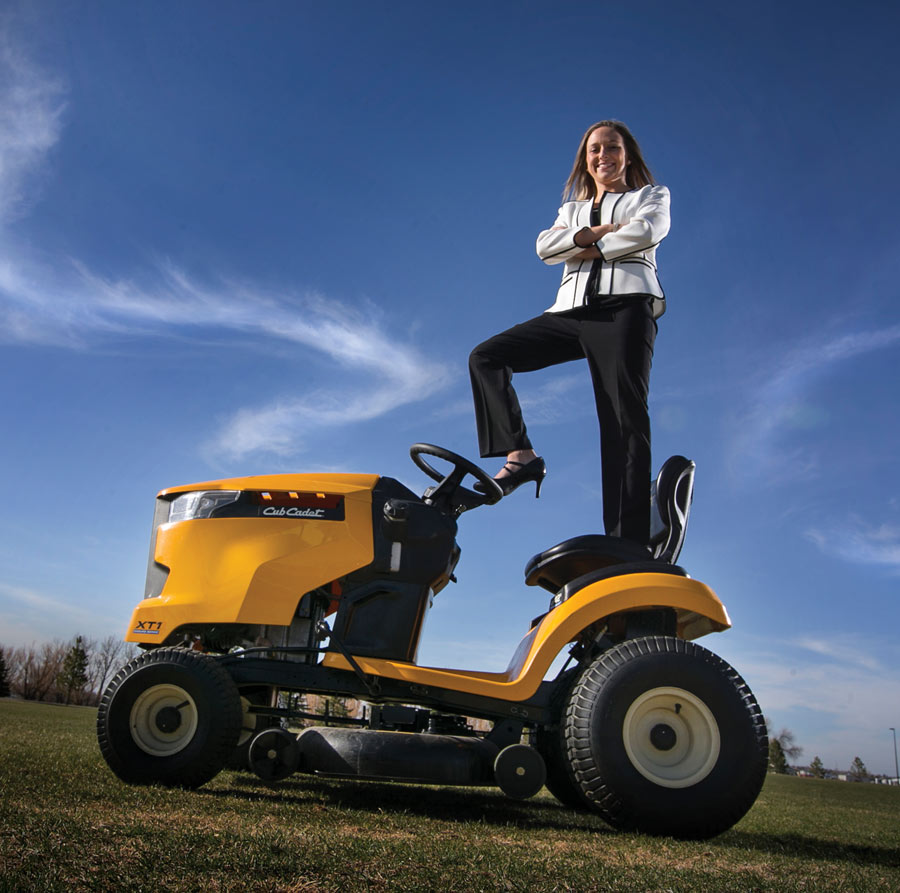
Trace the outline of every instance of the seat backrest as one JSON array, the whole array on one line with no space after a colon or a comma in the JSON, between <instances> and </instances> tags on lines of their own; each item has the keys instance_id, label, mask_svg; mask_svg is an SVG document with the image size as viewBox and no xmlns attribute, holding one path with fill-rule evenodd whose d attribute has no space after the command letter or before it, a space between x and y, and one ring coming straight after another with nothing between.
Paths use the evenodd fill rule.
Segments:
<instances>
[{"instance_id":1,"label":"seat backrest","mask_svg":"<svg viewBox=\"0 0 900 893\"><path fill-rule=\"evenodd\" d=\"M651 487L651 520L650 545L655 559L672 564L676 561L683 545L692 501L694 476L696 467L694 462L682 456L672 456L664 463Z\"/></svg>"}]
</instances>

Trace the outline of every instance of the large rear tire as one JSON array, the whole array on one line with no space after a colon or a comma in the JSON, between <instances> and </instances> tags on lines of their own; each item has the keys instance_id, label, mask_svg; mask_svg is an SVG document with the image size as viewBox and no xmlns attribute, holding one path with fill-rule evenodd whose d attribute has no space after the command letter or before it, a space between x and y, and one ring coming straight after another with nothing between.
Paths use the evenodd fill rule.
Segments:
<instances>
[{"instance_id":1,"label":"large rear tire","mask_svg":"<svg viewBox=\"0 0 900 893\"><path fill-rule=\"evenodd\" d=\"M674 638L656 636L625 641L599 656L577 681L570 694L563 719L565 750L573 782L588 804L616 828L697 840L714 836L732 826L749 810L759 793L765 777L768 745L763 717L749 686L727 663L700 646Z\"/></svg>"},{"instance_id":2,"label":"large rear tire","mask_svg":"<svg viewBox=\"0 0 900 893\"><path fill-rule=\"evenodd\" d=\"M576 668L567 672L563 678L559 681L551 703L552 718L549 724L538 728L535 740L536 749L541 753L545 763L547 775L545 785L549 792L561 803L569 808L581 811L589 810L591 805L575 781L571 766L566 756L566 750L563 719L562 714L581 669Z\"/></svg>"},{"instance_id":3,"label":"large rear tire","mask_svg":"<svg viewBox=\"0 0 900 893\"><path fill-rule=\"evenodd\" d=\"M134 659L115 676L103 696L98 712L98 739L101 752L112 770L123 781L136 784L160 784L176 787L196 788L207 782L222 770L236 746L242 723L241 701L233 680L215 660L203 654L179 648L164 648L145 653Z\"/></svg>"}]
</instances>

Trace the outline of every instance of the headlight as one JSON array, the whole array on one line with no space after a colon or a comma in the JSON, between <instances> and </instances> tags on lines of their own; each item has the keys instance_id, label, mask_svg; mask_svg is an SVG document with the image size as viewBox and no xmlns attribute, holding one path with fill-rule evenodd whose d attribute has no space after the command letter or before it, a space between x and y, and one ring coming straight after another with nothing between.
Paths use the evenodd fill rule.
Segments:
<instances>
[{"instance_id":1,"label":"headlight","mask_svg":"<svg viewBox=\"0 0 900 893\"><path fill-rule=\"evenodd\" d=\"M187 520L210 518L216 510L224 506L237 501L240 495L240 491L217 490L213 491L200 491L188 493L179 496L171 502L168 519L169 523Z\"/></svg>"}]
</instances>

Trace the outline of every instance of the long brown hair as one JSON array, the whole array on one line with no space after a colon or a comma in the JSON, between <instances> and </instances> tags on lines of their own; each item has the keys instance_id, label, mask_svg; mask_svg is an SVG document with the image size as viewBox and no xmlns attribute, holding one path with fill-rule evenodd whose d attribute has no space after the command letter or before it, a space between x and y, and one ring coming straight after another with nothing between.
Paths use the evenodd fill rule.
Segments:
<instances>
[{"instance_id":1,"label":"long brown hair","mask_svg":"<svg viewBox=\"0 0 900 893\"><path fill-rule=\"evenodd\" d=\"M654 184L655 180L643 158L639 144L625 124L615 120L604 120L593 124L586 130L580 141L572 170L566 182L563 193L563 201L589 199L595 195L596 185L587 168L586 147L590 133L601 127L609 127L615 130L622 138L629 163L626 170L626 184L632 189Z\"/></svg>"}]
</instances>

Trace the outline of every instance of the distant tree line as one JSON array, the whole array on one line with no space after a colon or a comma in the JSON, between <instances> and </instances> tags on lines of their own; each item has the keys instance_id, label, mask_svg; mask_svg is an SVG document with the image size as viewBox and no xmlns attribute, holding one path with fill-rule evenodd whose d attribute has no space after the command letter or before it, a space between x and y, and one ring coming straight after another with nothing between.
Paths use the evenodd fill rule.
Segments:
<instances>
[{"instance_id":1,"label":"distant tree line","mask_svg":"<svg viewBox=\"0 0 900 893\"><path fill-rule=\"evenodd\" d=\"M840 778L852 781L863 782L876 780L880 777L886 778L888 776L879 776L869 772L864 762L859 756L855 757L849 770L826 768L819 756L815 756L808 767L792 767L797 770L799 774L807 773L816 778Z\"/></svg>"},{"instance_id":2,"label":"distant tree line","mask_svg":"<svg viewBox=\"0 0 900 893\"><path fill-rule=\"evenodd\" d=\"M0 646L0 696L55 703L96 706L106 686L118 670L139 652L136 646L112 635L98 641L81 635L67 642L56 640L38 645L12 647Z\"/></svg>"},{"instance_id":3,"label":"distant tree line","mask_svg":"<svg viewBox=\"0 0 900 893\"><path fill-rule=\"evenodd\" d=\"M775 734L770 718L764 717L769 737L769 771L778 774L787 774L791 772L807 773L816 778L841 778L845 777L849 780L861 782L870 781L876 778L869 771L860 757L855 757L849 771L845 771L826 768L819 756L815 756L808 767L789 765L788 760L796 760L802 753L803 749L796 744L794 733L785 727Z\"/></svg>"}]
</instances>

